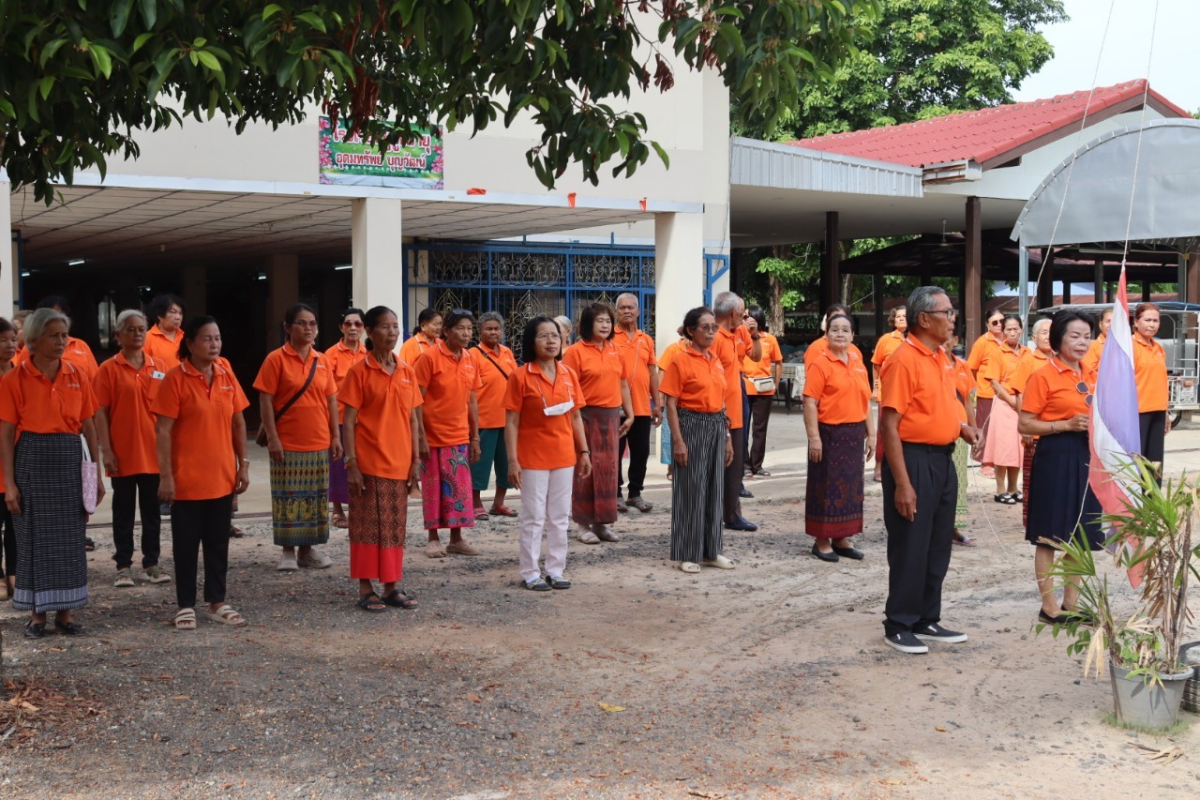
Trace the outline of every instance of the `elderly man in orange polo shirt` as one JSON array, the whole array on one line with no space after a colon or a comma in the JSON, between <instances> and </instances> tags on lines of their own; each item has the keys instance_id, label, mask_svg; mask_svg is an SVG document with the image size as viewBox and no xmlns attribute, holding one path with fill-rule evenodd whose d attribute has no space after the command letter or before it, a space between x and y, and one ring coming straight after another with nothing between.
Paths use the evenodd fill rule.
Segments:
<instances>
[{"instance_id":1,"label":"elderly man in orange polo shirt","mask_svg":"<svg viewBox=\"0 0 1200 800\"><path fill-rule=\"evenodd\" d=\"M952 458L956 440L960 438L973 445L979 432L968 424L963 406L956 399L956 365L942 346L952 337L957 313L943 289L927 285L914 290L907 303L908 336L885 363L881 400L882 440L887 455L882 474L885 525L888 535L889 593L885 608L885 643L903 653L916 654L928 653L927 641L954 643L967 641L967 636L940 626L942 585L950 562L957 495L957 478Z\"/></svg>"},{"instance_id":2,"label":"elderly man in orange polo shirt","mask_svg":"<svg viewBox=\"0 0 1200 800\"><path fill-rule=\"evenodd\" d=\"M653 506L641 497L647 468L652 428L662 423L662 407L652 405L653 398L657 398L660 377L658 368L654 340L637 326L640 309L637 294L623 293L616 298L617 317L613 340L625 364L634 413L634 423L618 445L618 510L624 512L631 506L644 513L652 510ZM629 446L629 490L627 505L623 499L624 471L620 455Z\"/></svg>"},{"instance_id":3,"label":"elderly man in orange polo shirt","mask_svg":"<svg viewBox=\"0 0 1200 800\"><path fill-rule=\"evenodd\" d=\"M727 529L751 532L757 531L757 526L742 517L741 505L744 452L744 383L741 378L746 357L753 362L761 361L762 347L758 332L751 333L743 323L745 303L736 293L724 292L714 297L713 310L718 329L711 351L721 360L727 380L726 397L726 410L734 453L733 462L725 467L724 525Z\"/></svg>"}]
</instances>

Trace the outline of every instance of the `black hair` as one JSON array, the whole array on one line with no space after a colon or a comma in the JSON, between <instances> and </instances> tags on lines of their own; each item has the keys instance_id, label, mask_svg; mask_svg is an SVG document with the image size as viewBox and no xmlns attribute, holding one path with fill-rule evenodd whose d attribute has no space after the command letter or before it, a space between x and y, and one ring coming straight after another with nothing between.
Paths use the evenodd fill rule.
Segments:
<instances>
[{"instance_id":1,"label":"black hair","mask_svg":"<svg viewBox=\"0 0 1200 800\"><path fill-rule=\"evenodd\" d=\"M70 306L69 302L65 296L56 294L52 294L45 297L37 304L36 309L53 309L57 308L60 312L69 317L71 316Z\"/></svg>"},{"instance_id":2,"label":"black hair","mask_svg":"<svg viewBox=\"0 0 1200 800\"><path fill-rule=\"evenodd\" d=\"M531 319L526 325L522 333L522 354L524 362L528 363L536 360L536 338L539 326L550 323L560 335L560 342L563 334L559 325L549 316L541 315ZM561 357L562 349L560 344L559 358Z\"/></svg>"},{"instance_id":3,"label":"black hair","mask_svg":"<svg viewBox=\"0 0 1200 800\"><path fill-rule=\"evenodd\" d=\"M457 308L450 311L443 317L444 321L442 332L442 338L445 339L448 330L453 328L464 319L468 319L474 323L475 319L475 315L470 310L462 308Z\"/></svg>"},{"instance_id":4,"label":"black hair","mask_svg":"<svg viewBox=\"0 0 1200 800\"><path fill-rule=\"evenodd\" d=\"M1069 323L1075 321L1085 322L1091 332L1093 324L1091 316L1080 311L1062 310L1055 314L1051 323L1049 335L1049 341L1052 352L1059 352Z\"/></svg>"},{"instance_id":5,"label":"black hair","mask_svg":"<svg viewBox=\"0 0 1200 800\"><path fill-rule=\"evenodd\" d=\"M351 308L344 312L342 316L344 321L345 317L353 313L359 314L363 321L365 331L368 331L378 326L383 316L390 314L397 316L393 310L385 306L380 305L371 308L364 313L357 309ZM367 351L372 351L374 346L368 334L364 345Z\"/></svg>"},{"instance_id":6,"label":"black hair","mask_svg":"<svg viewBox=\"0 0 1200 800\"><path fill-rule=\"evenodd\" d=\"M1002 331L1009 321L1016 321L1023 329L1023 324L1020 316L1015 314L1005 314L1002 323Z\"/></svg>"},{"instance_id":7,"label":"black hair","mask_svg":"<svg viewBox=\"0 0 1200 800\"><path fill-rule=\"evenodd\" d=\"M180 338L180 342L178 350L178 356L181 361L188 359L190 356L189 342L192 341L200 329L209 324L217 324L217 320L213 316L205 315L199 315L190 319L184 327L184 336Z\"/></svg>"},{"instance_id":8,"label":"black hair","mask_svg":"<svg viewBox=\"0 0 1200 800\"><path fill-rule=\"evenodd\" d=\"M985 322L989 322L996 314L1000 314L1003 317L1007 316L1004 312L1002 308L997 307L988 312L985 316Z\"/></svg>"},{"instance_id":9,"label":"black hair","mask_svg":"<svg viewBox=\"0 0 1200 800\"><path fill-rule=\"evenodd\" d=\"M594 327L596 318L603 315L608 315L612 324L608 339L612 339L616 331L616 313L614 308L606 302L594 302L584 307L580 316L579 325L580 340L590 342L594 339Z\"/></svg>"},{"instance_id":10,"label":"black hair","mask_svg":"<svg viewBox=\"0 0 1200 800\"><path fill-rule=\"evenodd\" d=\"M715 314L712 309L706 306L701 306L689 310L685 315L682 326L680 330L681 334L690 341L692 339L691 330L695 329L699 324L700 319L705 315L713 315L715 320Z\"/></svg>"},{"instance_id":11,"label":"black hair","mask_svg":"<svg viewBox=\"0 0 1200 800\"><path fill-rule=\"evenodd\" d=\"M360 309L356 307L351 307L342 311L339 318L339 327L344 323L349 316L357 315L365 322L364 312ZM384 307L375 307L379 309Z\"/></svg>"},{"instance_id":12,"label":"black hair","mask_svg":"<svg viewBox=\"0 0 1200 800\"><path fill-rule=\"evenodd\" d=\"M184 301L179 296L169 293L164 293L155 296L147 306L146 311L149 316L156 322L166 315L172 305L178 306L181 312L181 316L186 313L186 307Z\"/></svg>"},{"instance_id":13,"label":"black hair","mask_svg":"<svg viewBox=\"0 0 1200 800\"><path fill-rule=\"evenodd\" d=\"M829 318L834 315L839 313L848 317L851 317L850 310L846 305L839 303L833 303L825 310L825 319L828 323Z\"/></svg>"},{"instance_id":14,"label":"black hair","mask_svg":"<svg viewBox=\"0 0 1200 800\"><path fill-rule=\"evenodd\" d=\"M8 332L14 332L17 330L10 320L0 317L0 334Z\"/></svg>"},{"instance_id":15,"label":"black hair","mask_svg":"<svg viewBox=\"0 0 1200 800\"><path fill-rule=\"evenodd\" d=\"M416 325L413 330L412 335L415 335L421 331L421 328L425 323L430 322L437 317L443 316L438 310L432 307L427 307L419 312Z\"/></svg>"},{"instance_id":16,"label":"black hair","mask_svg":"<svg viewBox=\"0 0 1200 800\"><path fill-rule=\"evenodd\" d=\"M764 310L761 306L753 305L746 308L746 314L755 320L759 330L764 332L769 330Z\"/></svg>"},{"instance_id":17,"label":"black hair","mask_svg":"<svg viewBox=\"0 0 1200 800\"><path fill-rule=\"evenodd\" d=\"M296 303L291 306L285 311L284 320L284 326L290 326L294 324L299 313L306 311L312 314L316 318L316 311L310 306L304 303Z\"/></svg>"},{"instance_id":18,"label":"black hair","mask_svg":"<svg viewBox=\"0 0 1200 800\"><path fill-rule=\"evenodd\" d=\"M829 326L834 319L843 318L849 322L852 334L857 335L858 332L856 319L848 312L831 312L826 321L826 332L828 332Z\"/></svg>"}]
</instances>

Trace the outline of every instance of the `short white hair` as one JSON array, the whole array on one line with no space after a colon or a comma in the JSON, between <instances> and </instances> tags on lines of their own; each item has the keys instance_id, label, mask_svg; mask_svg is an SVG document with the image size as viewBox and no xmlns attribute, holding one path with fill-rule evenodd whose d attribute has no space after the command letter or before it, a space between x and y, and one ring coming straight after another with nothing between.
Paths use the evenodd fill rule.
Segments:
<instances>
[{"instance_id":1,"label":"short white hair","mask_svg":"<svg viewBox=\"0 0 1200 800\"><path fill-rule=\"evenodd\" d=\"M53 322L62 322L66 327L69 333L71 322L68 316L51 308L41 308L34 311L26 320L22 331L26 346L32 351L34 342L43 335L48 325Z\"/></svg>"},{"instance_id":2,"label":"short white hair","mask_svg":"<svg viewBox=\"0 0 1200 800\"><path fill-rule=\"evenodd\" d=\"M1050 318L1042 318L1035 321L1031 329L1031 336L1036 337L1042 327L1048 327L1052 321Z\"/></svg>"},{"instance_id":3,"label":"short white hair","mask_svg":"<svg viewBox=\"0 0 1200 800\"><path fill-rule=\"evenodd\" d=\"M118 332L122 330L129 319L134 317L142 319L143 323L149 325L147 316L141 311L137 309L126 309L119 313L115 325L114 332Z\"/></svg>"}]
</instances>

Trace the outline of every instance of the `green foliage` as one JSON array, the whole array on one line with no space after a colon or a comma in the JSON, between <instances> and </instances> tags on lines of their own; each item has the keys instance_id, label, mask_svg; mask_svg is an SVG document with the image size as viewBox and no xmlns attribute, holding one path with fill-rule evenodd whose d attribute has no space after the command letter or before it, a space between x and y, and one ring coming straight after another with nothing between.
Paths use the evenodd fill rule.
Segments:
<instances>
[{"instance_id":1,"label":"green foliage","mask_svg":"<svg viewBox=\"0 0 1200 800\"><path fill-rule=\"evenodd\" d=\"M801 138L914 121L1013 101L1010 92L1049 61L1054 51L1038 28L1066 19L1061 0L883 0L883 15L854 20L859 24L858 52L838 64L830 80L801 87L799 102L781 111L780 128L784 138ZM750 136L771 136L771 130L744 126L740 130Z\"/></svg>"},{"instance_id":2,"label":"green foliage","mask_svg":"<svg viewBox=\"0 0 1200 800\"><path fill-rule=\"evenodd\" d=\"M1136 609L1126 618L1114 609L1114 592L1105 576L1100 574L1093 554L1083 536L1078 534L1069 544L1050 543L1064 554L1050 572L1055 578L1072 583L1079 589L1077 608L1065 625L1036 625L1037 633L1050 626L1055 637L1061 633L1069 637L1068 654L1085 656L1084 672L1103 676L1107 660L1130 670L1129 676L1151 683L1160 681L1160 675L1180 673L1179 650L1192 616L1187 604L1190 579L1200 579L1200 547L1193 542L1193 521L1200 507L1197 496L1200 491L1185 475L1158 485L1156 465L1137 455L1122 464L1115 476L1128 487L1127 515L1104 515L1104 525L1119 526L1106 545L1116 549L1116 564L1122 571L1137 567L1144 572Z\"/></svg>"},{"instance_id":3,"label":"green foliage","mask_svg":"<svg viewBox=\"0 0 1200 800\"><path fill-rule=\"evenodd\" d=\"M603 165L614 160L613 175L630 175L662 147L648 138L645 118L619 108L635 89L668 91L674 83L673 69L660 54L660 44L688 68L716 67L737 99L741 123L772 130L781 109L796 107L802 89L831 75L879 0L777 0L773 2L656 0L337 0L263 3L255 0L0 0L4 58L0 76L0 159L15 187L32 183L39 198L50 202L53 179L70 182L75 171L96 165L103 172L107 155L137 156L136 131L179 124L184 117L229 119L239 132L253 121L277 126L302 120L315 104L332 115L345 117L374 141L393 143L414 133L413 127L442 122L451 130L467 124L476 132L501 119L506 127L522 112L530 113L543 135L527 158L541 182L550 187L575 162L594 184Z\"/></svg>"}]
</instances>

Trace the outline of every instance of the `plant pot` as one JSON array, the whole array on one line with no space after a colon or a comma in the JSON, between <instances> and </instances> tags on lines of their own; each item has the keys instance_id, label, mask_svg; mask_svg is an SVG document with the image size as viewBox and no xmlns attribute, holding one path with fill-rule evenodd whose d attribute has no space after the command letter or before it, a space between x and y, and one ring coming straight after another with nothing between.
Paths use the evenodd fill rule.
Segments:
<instances>
[{"instance_id":1,"label":"plant pot","mask_svg":"<svg viewBox=\"0 0 1200 800\"><path fill-rule=\"evenodd\" d=\"M1172 675L1160 675L1161 686L1143 682L1141 677L1128 678L1129 670L1111 663L1112 683L1116 716L1119 722L1144 728L1163 729L1171 727L1177 720L1186 682L1194 673L1191 669Z\"/></svg>"}]
</instances>

